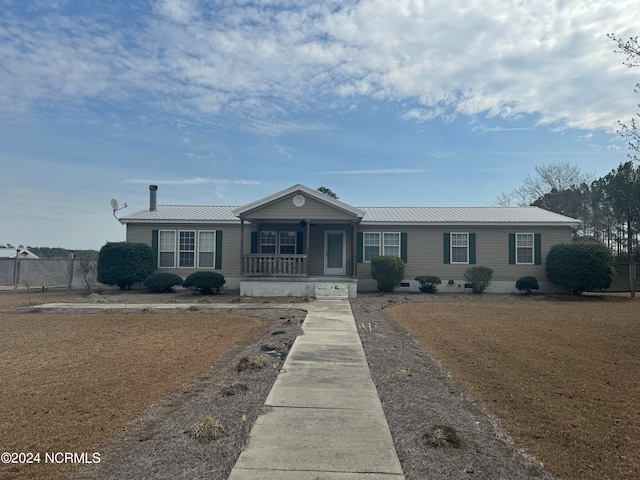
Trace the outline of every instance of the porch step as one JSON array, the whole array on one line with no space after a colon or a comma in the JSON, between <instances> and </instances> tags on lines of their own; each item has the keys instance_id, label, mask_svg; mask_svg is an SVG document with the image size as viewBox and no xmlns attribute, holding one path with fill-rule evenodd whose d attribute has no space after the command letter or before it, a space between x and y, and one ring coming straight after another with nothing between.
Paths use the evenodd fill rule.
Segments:
<instances>
[{"instance_id":1,"label":"porch step","mask_svg":"<svg viewBox=\"0 0 640 480\"><path fill-rule=\"evenodd\" d=\"M319 300L326 299L349 299L349 293L348 284L344 283L323 282L321 283L316 283L315 288L315 298Z\"/></svg>"}]
</instances>

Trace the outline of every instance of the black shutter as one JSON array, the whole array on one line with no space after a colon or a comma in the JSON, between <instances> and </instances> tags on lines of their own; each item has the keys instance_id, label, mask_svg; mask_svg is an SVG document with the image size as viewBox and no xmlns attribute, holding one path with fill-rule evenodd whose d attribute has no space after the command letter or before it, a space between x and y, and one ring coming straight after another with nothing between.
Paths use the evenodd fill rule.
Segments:
<instances>
[{"instance_id":1,"label":"black shutter","mask_svg":"<svg viewBox=\"0 0 640 480\"><path fill-rule=\"evenodd\" d=\"M516 263L516 234L514 233L509 233L509 250L508 254L509 262L512 265Z\"/></svg>"},{"instance_id":2,"label":"black shutter","mask_svg":"<svg viewBox=\"0 0 640 480\"><path fill-rule=\"evenodd\" d=\"M469 264L476 264L476 234L474 233L470 233L468 234L469 238Z\"/></svg>"},{"instance_id":3,"label":"black shutter","mask_svg":"<svg viewBox=\"0 0 640 480\"><path fill-rule=\"evenodd\" d=\"M259 232L255 231L251 232L251 249L250 253L253 254L257 254L258 252L258 236Z\"/></svg>"},{"instance_id":4,"label":"black shutter","mask_svg":"<svg viewBox=\"0 0 640 480\"><path fill-rule=\"evenodd\" d=\"M215 255L215 269L222 269L222 237L223 231L217 230L215 236L216 240Z\"/></svg>"},{"instance_id":5,"label":"black shutter","mask_svg":"<svg viewBox=\"0 0 640 480\"><path fill-rule=\"evenodd\" d=\"M296 232L296 254L304 254L305 243L304 242L304 233L303 231L300 231Z\"/></svg>"},{"instance_id":6,"label":"black shutter","mask_svg":"<svg viewBox=\"0 0 640 480\"><path fill-rule=\"evenodd\" d=\"M357 263L363 263L364 259L363 237L363 233L358 231L357 236Z\"/></svg>"},{"instance_id":7,"label":"black shutter","mask_svg":"<svg viewBox=\"0 0 640 480\"><path fill-rule=\"evenodd\" d=\"M443 236L443 248L444 264L449 264L451 263L450 258L450 233L444 233Z\"/></svg>"},{"instance_id":8,"label":"black shutter","mask_svg":"<svg viewBox=\"0 0 640 480\"><path fill-rule=\"evenodd\" d=\"M407 233L401 233L401 245L400 249L401 253L401 258L405 263L406 265L407 261L407 243L408 245Z\"/></svg>"},{"instance_id":9,"label":"black shutter","mask_svg":"<svg viewBox=\"0 0 640 480\"><path fill-rule=\"evenodd\" d=\"M542 255L541 234L534 234L534 253L535 265L541 265Z\"/></svg>"},{"instance_id":10,"label":"black shutter","mask_svg":"<svg viewBox=\"0 0 640 480\"><path fill-rule=\"evenodd\" d=\"M153 255L154 263L154 268L158 268L159 264L159 235L158 230L152 230L152 236L151 247Z\"/></svg>"}]
</instances>

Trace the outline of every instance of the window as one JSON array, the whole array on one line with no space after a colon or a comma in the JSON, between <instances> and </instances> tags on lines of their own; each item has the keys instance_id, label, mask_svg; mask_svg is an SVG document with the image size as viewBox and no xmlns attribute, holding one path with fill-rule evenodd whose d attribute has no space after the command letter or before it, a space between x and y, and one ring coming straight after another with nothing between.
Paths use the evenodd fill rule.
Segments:
<instances>
[{"instance_id":1,"label":"window","mask_svg":"<svg viewBox=\"0 0 640 480\"><path fill-rule=\"evenodd\" d=\"M178 266L186 268L195 268L195 231L179 231L179 237Z\"/></svg>"},{"instance_id":2,"label":"window","mask_svg":"<svg viewBox=\"0 0 640 480\"><path fill-rule=\"evenodd\" d=\"M259 252L262 254L276 255L274 254L285 255L292 255L296 254L296 244L297 246L296 232L290 231L262 231L260 234L260 245Z\"/></svg>"},{"instance_id":3,"label":"window","mask_svg":"<svg viewBox=\"0 0 640 480\"><path fill-rule=\"evenodd\" d=\"M175 245L176 247L175 231L158 231L158 267L175 267Z\"/></svg>"},{"instance_id":4,"label":"window","mask_svg":"<svg viewBox=\"0 0 640 480\"><path fill-rule=\"evenodd\" d=\"M380 255L380 233L371 233L365 232L363 236L364 255L363 262L370 262L372 258Z\"/></svg>"},{"instance_id":5,"label":"window","mask_svg":"<svg viewBox=\"0 0 640 480\"><path fill-rule=\"evenodd\" d=\"M215 264L215 241L216 231L198 231L198 268L214 268Z\"/></svg>"},{"instance_id":6,"label":"window","mask_svg":"<svg viewBox=\"0 0 640 480\"><path fill-rule=\"evenodd\" d=\"M391 256L400 257L401 255L400 253L401 237L400 233L383 233L383 255L387 256Z\"/></svg>"},{"instance_id":7,"label":"window","mask_svg":"<svg viewBox=\"0 0 640 480\"><path fill-rule=\"evenodd\" d=\"M276 254L277 238L277 232L267 231L261 231L260 234L260 253L265 254Z\"/></svg>"},{"instance_id":8,"label":"window","mask_svg":"<svg viewBox=\"0 0 640 480\"><path fill-rule=\"evenodd\" d=\"M461 263L465 264L469 262L468 251L469 253L469 242L468 233L451 233L451 263Z\"/></svg>"},{"instance_id":9,"label":"window","mask_svg":"<svg viewBox=\"0 0 640 480\"><path fill-rule=\"evenodd\" d=\"M530 233L517 233L516 236L516 264L534 264L534 234Z\"/></svg>"},{"instance_id":10,"label":"window","mask_svg":"<svg viewBox=\"0 0 640 480\"><path fill-rule=\"evenodd\" d=\"M296 252L296 232L282 231L279 234L279 251L280 255L294 255Z\"/></svg>"}]
</instances>

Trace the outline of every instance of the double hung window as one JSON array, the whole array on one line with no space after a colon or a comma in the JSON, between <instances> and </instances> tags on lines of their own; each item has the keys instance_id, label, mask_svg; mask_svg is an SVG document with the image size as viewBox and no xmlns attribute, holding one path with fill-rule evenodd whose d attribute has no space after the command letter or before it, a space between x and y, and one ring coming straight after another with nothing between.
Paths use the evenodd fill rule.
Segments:
<instances>
[{"instance_id":1,"label":"double hung window","mask_svg":"<svg viewBox=\"0 0 640 480\"><path fill-rule=\"evenodd\" d=\"M158 232L158 267L166 267L171 268L175 267L176 237L176 231L161 231Z\"/></svg>"},{"instance_id":2,"label":"double hung window","mask_svg":"<svg viewBox=\"0 0 640 480\"><path fill-rule=\"evenodd\" d=\"M296 252L296 232L292 231L260 231L260 253L273 255L277 254L282 255L294 255Z\"/></svg>"},{"instance_id":3,"label":"double hung window","mask_svg":"<svg viewBox=\"0 0 640 480\"><path fill-rule=\"evenodd\" d=\"M534 264L534 234L530 233L516 233L516 264Z\"/></svg>"},{"instance_id":4,"label":"double hung window","mask_svg":"<svg viewBox=\"0 0 640 480\"><path fill-rule=\"evenodd\" d=\"M196 231L179 231L179 241L178 266L182 268L195 268L196 237Z\"/></svg>"},{"instance_id":5,"label":"double hung window","mask_svg":"<svg viewBox=\"0 0 640 480\"><path fill-rule=\"evenodd\" d=\"M380 255L380 233L365 232L363 235L363 246L364 262L370 262L372 258Z\"/></svg>"},{"instance_id":6,"label":"double hung window","mask_svg":"<svg viewBox=\"0 0 640 480\"><path fill-rule=\"evenodd\" d=\"M400 233L383 233L383 256L391 256L400 257L401 247L401 237Z\"/></svg>"},{"instance_id":7,"label":"double hung window","mask_svg":"<svg viewBox=\"0 0 640 480\"><path fill-rule=\"evenodd\" d=\"M451 263L459 263L464 264L469 263L469 233L451 233Z\"/></svg>"}]
</instances>

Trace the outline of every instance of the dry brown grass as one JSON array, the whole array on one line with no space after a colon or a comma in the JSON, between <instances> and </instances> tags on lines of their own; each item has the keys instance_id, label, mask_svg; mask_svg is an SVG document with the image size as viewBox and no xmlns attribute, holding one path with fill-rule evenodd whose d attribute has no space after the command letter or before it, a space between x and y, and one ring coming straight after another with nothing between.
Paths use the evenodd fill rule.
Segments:
<instances>
[{"instance_id":1,"label":"dry brown grass","mask_svg":"<svg viewBox=\"0 0 640 480\"><path fill-rule=\"evenodd\" d=\"M0 294L0 358L2 385L0 392L0 450L12 452L99 452L103 444L151 403L167 395L209 370L214 362L261 324L258 319L236 315L222 315L197 312L161 313L23 314L9 313L8 308L62 299L60 295L8 295ZM0 478L31 479L57 478L71 466L41 465L0 465Z\"/></svg>"},{"instance_id":2,"label":"dry brown grass","mask_svg":"<svg viewBox=\"0 0 640 480\"><path fill-rule=\"evenodd\" d=\"M393 319L411 333L426 350L436 357L447 371L490 411L502 419L510 434L555 473L566 479L605 479L630 480L640 478L640 332L640 302L628 299L587 298L556 301L536 297L526 300L504 297L489 299L484 295L481 301L470 298L451 301L403 304L386 310Z\"/></svg>"}]
</instances>

